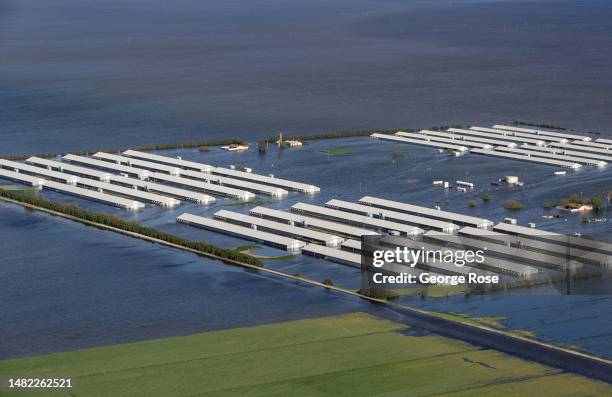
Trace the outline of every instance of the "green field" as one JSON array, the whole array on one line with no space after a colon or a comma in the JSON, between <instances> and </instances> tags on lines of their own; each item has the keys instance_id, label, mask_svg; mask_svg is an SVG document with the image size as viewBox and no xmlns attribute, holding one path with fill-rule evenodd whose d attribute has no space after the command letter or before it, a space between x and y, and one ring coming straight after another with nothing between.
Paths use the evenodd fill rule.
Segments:
<instances>
[{"instance_id":1,"label":"green field","mask_svg":"<svg viewBox=\"0 0 612 397\"><path fill-rule=\"evenodd\" d=\"M30 192L34 192L38 189L35 188L22 186L16 185L0 185L0 189L7 190L5 191L22 192L26 191Z\"/></svg>"},{"instance_id":2,"label":"green field","mask_svg":"<svg viewBox=\"0 0 612 397\"><path fill-rule=\"evenodd\" d=\"M508 356L492 350L484 350L462 342L434 335L410 336L402 334L408 327L360 313L204 333L183 337L177 337L0 362L0 377L13 376L74 377L76 387L69 392L29 392L9 393L0 391L0 395L99 396L408 396L430 396L444 393L448 396L507 396L536 394L540 397L612 395L612 386Z\"/></svg>"},{"instance_id":3,"label":"green field","mask_svg":"<svg viewBox=\"0 0 612 397\"><path fill-rule=\"evenodd\" d=\"M341 155L352 154L354 150L342 148L335 148L333 149L327 149L321 150L322 153L332 155Z\"/></svg>"}]
</instances>

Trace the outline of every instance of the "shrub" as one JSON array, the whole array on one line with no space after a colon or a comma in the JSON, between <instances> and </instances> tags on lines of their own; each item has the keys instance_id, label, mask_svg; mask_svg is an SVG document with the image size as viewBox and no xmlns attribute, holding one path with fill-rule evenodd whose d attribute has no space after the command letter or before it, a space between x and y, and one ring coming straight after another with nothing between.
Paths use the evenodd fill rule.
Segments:
<instances>
[{"instance_id":1,"label":"shrub","mask_svg":"<svg viewBox=\"0 0 612 397\"><path fill-rule=\"evenodd\" d=\"M524 205L518 201L514 200L508 200L504 205L504 207L505 209L515 211L520 210L524 208Z\"/></svg>"},{"instance_id":2,"label":"shrub","mask_svg":"<svg viewBox=\"0 0 612 397\"><path fill-rule=\"evenodd\" d=\"M543 204L543 208L546 209L551 209L553 207L553 203L550 201L545 201Z\"/></svg>"},{"instance_id":3,"label":"shrub","mask_svg":"<svg viewBox=\"0 0 612 397\"><path fill-rule=\"evenodd\" d=\"M476 207L476 202L474 200L470 200L468 203L468 207L472 208Z\"/></svg>"},{"instance_id":4,"label":"shrub","mask_svg":"<svg viewBox=\"0 0 612 397\"><path fill-rule=\"evenodd\" d=\"M606 209L606 204L602 197L598 194L596 194L591 201L591 204L595 212L601 212Z\"/></svg>"},{"instance_id":5,"label":"shrub","mask_svg":"<svg viewBox=\"0 0 612 397\"><path fill-rule=\"evenodd\" d=\"M332 286L334 285L332 280L329 278L327 278L323 280L322 283L323 284L327 286Z\"/></svg>"},{"instance_id":6,"label":"shrub","mask_svg":"<svg viewBox=\"0 0 612 397\"><path fill-rule=\"evenodd\" d=\"M491 200L491 196L490 193L486 192L484 192L482 198L482 199L484 202L488 202Z\"/></svg>"},{"instance_id":7,"label":"shrub","mask_svg":"<svg viewBox=\"0 0 612 397\"><path fill-rule=\"evenodd\" d=\"M569 197L568 202L574 204L581 204L582 202L582 200L579 194L574 193Z\"/></svg>"}]
</instances>

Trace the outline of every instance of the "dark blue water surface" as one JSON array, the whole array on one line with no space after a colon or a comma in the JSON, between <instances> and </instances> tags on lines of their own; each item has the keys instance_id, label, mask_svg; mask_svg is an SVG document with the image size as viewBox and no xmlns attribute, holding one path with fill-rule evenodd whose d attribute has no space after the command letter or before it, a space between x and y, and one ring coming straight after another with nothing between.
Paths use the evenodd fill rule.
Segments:
<instances>
[{"instance_id":1,"label":"dark blue water surface","mask_svg":"<svg viewBox=\"0 0 612 397\"><path fill-rule=\"evenodd\" d=\"M550 122L585 130L609 130L612 120L609 105L612 101L612 3L606 0L567 1L367 0L175 0L90 1L72 0L0 0L0 154L29 153L233 137L256 138L282 128L289 133L402 127L508 121L515 119Z\"/></svg>"},{"instance_id":2,"label":"dark blue water surface","mask_svg":"<svg viewBox=\"0 0 612 397\"><path fill-rule=\"evenodd\" d=\"M0 204L0 237L2 241L0 275L0 358L73 350L79 348L242 326L358 311L378 312L377 308L359 300L267 275L246 271L192 255L87 227L42 214L29 212L11 205Z\"/></svg>"},{"instance_id":3,"label":"dark blue water surface","mask_svg":"<svg viewBox=\"0 0 612 397\"><path fill-rule=\"evenodd\" d=\"M612 4L608 1L509 1L297 0L159 1L0 0L0 155L241 137L253 142L282 128L288 134L340 130L415 127L445 124L488 124L519 119L551 122L582 130L606 130L612 123L612 51ZM8 205L0 204L0 358L70 350L85 347L360 310L381 311L358 300L255 273ZM213 148L208 154L193 150L163 152L216 165L242 164L264 173L319 185L323 192L311 198L294 192L282 200L266 200L266 205L285 210L298 200L320 204L331 198L355 200L367 194L471 214L498 221L509 215L544 229L611 238L612 222L581 224L579 215L549 221L541 203L581 192L588 196L612 187L611 169L586 169L555 178L552 167L470 155L455 159L428 149L355 138L314 142L298 150L229 153ZM611 357L612 299L604 296L562 296L554 288L515 292L511 295L425 300L404 299L409 304L479 316L502 316L511 329L529 329L542 339ZM187 203L171 210L148 206L144 211L132 213L46 191L47 197L126 217L176 234L233 248L246 241L176 224L175 217L185 211L208 216L222 208L245 212L250 208L222 198L209 208ZM321 280L330 276L337 285L359 288L358 269L300 255L288 261L269 261L265 265ZM476 188L472 192L443 191L432 186L433 179L474 181ZM492 187L490 183L506 175L517 175L527 184L522 188ZM515 198L527 205L521 213L508 213L501 204ZM320 152L328 148L350 148L354 154L333 157ZM486 205L479 199L486 189L496 198ZM467 208L468 200L477 200L477 208Z\"/></svg>"},{"instance_id":4,"label":"dark blue water surface","mask_svg":"<svg viewBox=\"0 0 612 397\"><path fill-rule=\"evenodd\" d=\"M358 301L271 277L230 267L199 257L80 225L62 219L25 211L16 206L3 204L0 208L0 283L0 319L1 354L5 357L75 349L82 347L337 313L355 310L378 310ZM332 198L356 200L367 194L433 207L436 203L445 209L485 217L497 222L508 216L518 217L520 223L535 222L539 228L566 233L578 232L599 238L612 236L612 221L584 225L577 214L550 221L541 217L558 211L542 209L542 203L575 192L591 195L612 184L612 170L588 168L559 177L552 176L555 168L469 154L462 157L449 157L430 148L396 144L364 138L311 141L302 148L279 150L274 146L263 156L254 151L231 153L214 147L207 154L196 150L164 151L159 153L221 166L239 164L253 167L255 172L317 184L323 191L313 197L294 192L280 201L258 196L267 206L287 210L293 203L301 201L321 204ZM480 316L503 317L508 328L532 330L540 339L575 347L601 355L611 356L612 300L609 296L562 296L556 287L542 287L483 297L474 296L424 300L402 297L401 303L438 310ZM175 218L184 211L210 217L219 209L246 212L257 203L239 205L233 200L218 198L215 204L208 206L185 203L173 210L150 206L139 212L130 212L44 190L44 195L53 200L75 203L85 208L120 215L175 234L231 248L250 243L245 240L176 223ZM307 256L299 255L288 261L266 261L266 266L320 280L331 278L336 285L356 289L360 287L359 269ZM436 188L430 182L435 179L466 180L476 183L474 190L466 193ZM523 188L496 187L489 184L507 174L516 175L526 183ZM509 199L518 199L527 206L519 214L505 210L502 204ZM600 279L597 285L577 283L576 291L610 291ZM327 155L320 151L334 148L350 149L349 155ZM490 191L494 199L485 205L480 198L484 191ZM287 255L283 251L266 248L263 255ZM470 199L477 202L477 208L468 208Z\"/></svg>"}]
</instances>

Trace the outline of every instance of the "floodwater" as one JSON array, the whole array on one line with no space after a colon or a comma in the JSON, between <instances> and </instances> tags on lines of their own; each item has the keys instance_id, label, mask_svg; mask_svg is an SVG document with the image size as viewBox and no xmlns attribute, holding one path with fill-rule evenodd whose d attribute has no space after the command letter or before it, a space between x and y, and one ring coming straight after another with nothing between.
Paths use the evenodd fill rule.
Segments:
<instances>
[{"instance_id":1,"label":"floodwater","mask_svg":"<svg viewBox=\"0 0 612 397\"><path fill-rule=\"evenodd\" d=\"M226 266L210 260L90 228L60 219L26 211L17 206L2 204L0 208L1 267L0 272L2 306L0 314L4 320L0 327L3 356L25 355L135 340L358 310L377 310L362 302L275 278ZM184 211L210 217L219 209L246 212L256 204L284 210L299 201L321 204L332 198L356 200L365 195L379 196L432 207L437 204L446 209L487 218L497 222L508 216L518 217L520 224L535 222L539 228L568 233L577 232L599 238L612 236L612 221L583 225L578 214L554 220L542 219L543 215L557 212L544 210L541 203L578 192L589 196L612 184L612 172L608 169L586 168L559 178L552 175L556 168L468 154L462 157L449 157L431 148L397 144L364 138L310 141L303 148L279 150L273 145L264 156L254 150L238 153L212 148L207 154L196 150L164 151L160 153L220 166L241 165L252 167L254 172L316 184L323 190L312 197L295 192L280 201L259 196L255 203L240 204L233 200L219 198L215 204L208 206L185 203L174 210L151 206L140 212L129 212L49 191L42 193L53 200L75 203L85 208L117 214L178 235L231 248L250 243L245 240L176 223L174 219ZM435 299L401 298L402 303L438 310L481 316L502 317L509 328L531 330L541 339L575 347L601 355L612 356L609 331L612 326L612 299L608 296L561 296L556 288L535 288L506 294ZM268 260L266 266L318 280L331 278L336 285L358 290L360 280L359 269L348 266L300 255L292 259L280 261ZM431 183L433 179L465 180L475 183L475 190L466 193L436 188ZM517 175L526 185L519 188L489 185L507 174ZM527 206L519 214L505 210L502 204L509 199L518 199ZM322 149L347 149L351 154L327 155ZM267 248L262 253L269 255L287 255L283 251ZM485 190L495 198L486 204L480 200ZM467 207L470 200L477 201L477 208Z\"/></svg>"},{"instance_id":2,"label":"floodwater","mask_svg":"<svg viewBox=\"0 0 612 397\"><path fill-rule=\"evenodd\" d=\"M571 1L321 0L134 1L0 0L0 155L241 137L252 142L283 129L286 134L328 131L404 128L448 124L490 124L518 119L559 124L582 131L610 132L612 93L612 3L604 0ZM256 273L228 267L212 261L2 204L0 212L0 357L4 358L358 310L378 310L357 300ZM575 193L592 194L612 186L610 170L587 169L555 179L550 167L470 155L452 159L431 149L382 143L363 138L313 142L300 150L237 153L185 151L164 153L220 165L249 165L258 172L320 185L322 193L311 198L295 193L282 200L264 202L271 207L285 209L298 200L321 204L331 198L354 200L368 194L477 215L498 221L509 215L549 230L611 237L611 222L583 225L577 216L546 221L541 203ZM526 297L527 293L408 302L440 310L505 317L510 328L533 330L540 338L612 357L612 311L609 297L556 297L555 290ZM249 206L227 206L235 202L221 199L208 208L186 203L173 211L152 207L134 214L53 193L44 193L51 198L123 215L160 229L232 248L246 241L175 224L175 217L185 211L209 216L221 208L247 212ZM357 269L302 256L266 265L318 279L330 277L337 284L358 289ZM473 180L477 188L470 193L444 192L431 186L432 179ZM524 188L491 187L490 183L510 173L527 182ZM518 214L505 212L501 203L510 198L521 200L528 208ZM327 156L319 150L334 147L353 149L353 155ZM486 188L496 198L486 205L479 199ZM478 201L477 208L467 208L469 199Z\"/></svg>"},{"instance_id":3,"label":"floodwater","mask_svg":"<svg viewBox=\"0 0 612 397\"><path fill-rule=\"evenodd\" d=\"M198 332L359 311L377 312L376 307L359 300L269 275L244 270L192 255L121 236L8 205L0 205L0 236L2 240L0 278L0 359L70 350L146 339L189 334Z\"/></svg>"},{"instance_id":4,"label":"floodwater","mask_svg":"<svg viewBox=\"0 0 612 397\"><path fill-rule=\"evenodd\" d=\"M289 133L315 133L319 131L385 129L522 120L553 123L583 130L610 132L612 93L612 3L606 0L565 1L441 0L223 0L131 0L82 1L78 0L0 0L0 154L31 153L237 137L254 140L282 129Z\"/></svg>"}]
</instances>

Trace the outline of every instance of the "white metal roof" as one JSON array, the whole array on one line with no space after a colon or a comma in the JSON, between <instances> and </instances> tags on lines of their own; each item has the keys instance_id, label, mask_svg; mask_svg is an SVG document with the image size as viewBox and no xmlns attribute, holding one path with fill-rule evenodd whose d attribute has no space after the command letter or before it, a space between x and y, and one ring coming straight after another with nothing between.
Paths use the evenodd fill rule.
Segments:
<instances>
[{"instance_id":1,"label":"white metal roof","mask_svg":"<svg viewBox=\"0 0 612 397\"><path fill-rule=\"evenodd\" d=\"M553 235L562 236L561 234L547 231L541 229L533 228L522 226L503 223L498 224L493 227L495 231L515 233L525 235L531 236L538 237L549 235Z\"/></svg>"},{"instance_id":2,"label":"white metal roof","mask_svg":"<svg viewBox=\"0 0 612 397\"><path fill-rule=\"evenodd\" d=\"M563 244L604 251L612 254L612 244L607 242L587 239L575 236L570 236L534 228L531 228L517 225L513 225L502 223L495 225L494 230L506 233L516 234L531 237L555 241Z\"/></svg>"},{"instance_id":3,"label":"white metal roof","mask_svg":"<svg viewBox=\"0 0 612 397\"><path fill-rule=\"evenodd\" d=\"M402 132L400 131L395 134L398 136L419 139L430 141L446 143L457 144L468 147L489 148L493 147L490 144L478 142L461 140L461 142L458 142L457 136L451 136L451 138L440 137L440 136L433 134L425 134L424 132L434 132L430 131L422 130L419 134Z\"/></svg>"},{"instance_id":4,"label":"white metal roof","mask_svg":"<svg viewBox=\"0 0 612 397\"><path fill-rule=\"evenodd\" d=\"M414 144L428 146L436 148L450 149L459 151L460 152L464 152L468 150L467 147L459 145L438 142L434 142L429 140L425 140L426 136L421 139L406 138L400 136L375 133L369 136L373 138L385 140L402 143Z\"/></svg>"},{"instance_id":5,"label":"white metal roof","mask_svg":"<svg viewBox=\"0 0 612 397\"><path fill-rule=\"evenodd\" d=\"M182 171L179 167L165 165L149 161L141 160L129 157L122 156L108 153L104 152L97 152L91 157L101 160L105 161L109 161L128 166L132 167L145 169L156 172L162 172L178 176Z\"/></svg>"},{"instance_id":6,"label":"white metal roof","mask_svg":"<svg viewBox=\"0 0 612 397\"><path fill-rule=\"evenodd\" d=\"M590 147L578 145L570 144L564 144L552 143L548 146L560 148L569 149L591 153L596 153L608 155L612 154L612 151L606 149Z\"/></svg>"},{"instance_id":7,"label":"white metal roof","mask_svg":"<svg viewBox=\"0 0 612 397\"><path fill-rule=\"evenodd\" d=\"M583 152L579 151L569 150L561 148L547 147L539 147L531 145L522 145L521 148L529 150L542 151L551 153L555 153L563 155L570 155L574 156L579 157L601 160L609 162L612 162L612 151L609 156L593 153Z\"/></svg>"},{"instance_id":8,"label":"white metal roof","mask_svg":"<svg viewBox=\"0 0 612 397\"><path fill-rule=\"evenodd\" d=\"M544 241L520 236L516 236L507 234L468 227L464 227L458 233L464 235L476 238L481 238L496 242L505 245L511 243L515 245L520 244L520 247L527 249L533 249L564 256L568 256L577 258L581 261L592 263L608 265L612 263L612 255L605 254L573 247L569 248L554 241Z\"/></svg>"},{"instance_id":9,"label":"white metal roof","mask_svg":"<svg viewBox=\"0 0 612 397\"><path fill-rule=\"evenodd\" d=\"M261 241L276 246L281 246L288 250L292 251L300 248L306 245L305 242L271 233L266 232L213 219L202 217L187 213L185 213L177 217L177 222L185 223L191 225L205 228L241 237L250 240Z\"/></svg>"},{"instance_id":10,"label":"white metal roof","mask_svg":"<svg viewBox=\"0 0 612 397\"><path fill-rule=\"evenodd\" d=\"M357 224L363 227L368 227L377 229L381 229L389 231L396 231L411 236L422 234L422 229L412 226L404 224L366 216L351 213L305 203L296 203L290 209L295 212L311 214L316 216L329 217L339 222Z\"/></svg>"},{"instance_id":11,"label":"white metal roof","mask_svg":"<svg viewBox=\"0 0 612 397\"><path fill-rule=\"evenodd\" d=\"M184 170L181 176L188 178L192 178L211 182L216 184L229 186L275 197L283 197L288 195L288 191L278 187L252 182L238 179L230 178L219 175L214 175L210 173L188 170Z\"/></svg>"},{"instance_id":12,"label":"white metal roof","mask_svg":"<svg viewBox=\"0 0 612 397\"><path fill-rule=\"evenodd\" d=\"M498 244L463 236L453 235L437 232L427 232L424 237L443 243L451 243L463 249L469 248L484 251L484 263L497 269L520 276L526 276L536 274L539 272L537 268L528 264L513 262L516 261L528 260L539 263L543 266L565 266L567 262L564 258L531 251L522 250L517 248ZM514 261L492 257L491 252L513 257Z\"/></svg>"},{"instance_id":13,"label":"white metal roof","mask_svg":"<svg viewBox=\"0 0 612 397\"><path fill-rule=\"evenodd\" d=\"M149 176L149 171L141 169L118 164L106 161L103 161L86 157L70 154L63 156L64 160L72 163L76 163L97 168L123 173L136 176L141 179L145 179Z\"/></svg>"},{"instance_id":14,"label":"white metal roof","mask_svg":"<svg viewBox=\"0 0 612 397\"><path fill-rule=\"evenodd\" d=\"M512 126L500 125L494 125L493 128L496 129L502 129L521 132L530 133L538 135L542 135L558 137L569 139L575 139L587 141L591 141L591 138L586 136L573 134L563 133L538 129L532 129L516 127Z\"/></svg>"},{"instance_id":15,"label":"white metal roof","mask_svg":"<svg viewBox=\"0 0 612 397\"><path fill-rule=\"evenodd\" d=\"M332 261L338 261L352 265L361 267L361 255L345 251L338 249L320 245L314 244L309 244L302 248L302 253L308 255L317 256L321 256Z\"/></svg>"},{"instance_id":16,"label":"white metal roof","mask_svg":"<svg viewBox=\"0 0 612 397\"><path fill-rule=\"evenodd\" d=\"M359 201L359 203L381 208L383 208L414 214L418 214L426 217L441 218L453 222L458 222L463 224L467 224L482 228L486 228L494 224L492 221L482 218L475 217L452 212L434 209L401 202L395 201L369 196L364 196Z\"/></svg>"},{"instance_id":17,"label":"white metal roof","mask_svg":"<svg viewBox=\"0 0 612 397\"><path fill-rule=\"evenodd\" d=\"M575 140L571 142L571 144L576 145L589 147L598 148L610 151L611 155L612 153L612 144L608 144L599 142L583 141L577 140Z\"/></svg>"},{"instance_id":18,"label":"white metal roof","mask_svg":"<svg viewBox=\"0 0 612 397\"><path fill-rule=\"evenodd\" d=\"M448 232L452 232L458 230L458 226L452 223L399 212L373 207L369 205L360 204L334 199L333 199L325 203L326 207L355 212L368 216L383 215L385 219L414 225L420 227Z\"/></svg>"},{"instance_id":19,"label":"white metal roof","mask_svg":"<svg viewBox=\"0 0 612 397\"><path fill-rule=\"evenodd\" d=\"M361 251L361 241L359 240L349 239L345 241L341 244L342 249L343 248L347 248L352 250Z\"/></svg>"},{"instance_id":20,"label":"white metal roof","mask_svg":"<svg viewBox=\"0 0 612 397\"><path fill-rule=\"evenodd\" d=\"M474 127L478 129L477 130L486 132L497 133L520 137L531 138L537 138L543 141L552 142L568 143L568 138L560 137L556 136L535 134L536 133L521 131L524 130L520 128L512 129L508 129L498 128L495 126L492 128Z\"/></svg>"},{"instance_id":21,"label":"white metal roof","mask_svg":"<svg viewBox=\"0 0 612 397\"><path fill-rule=\"evenodd\" d=\"M507 153L499 151L486 150L482 149L472 149L471 152L473 153L516 160L533 162L548 165L558 166L566 168L575 169L581 168L581 164L570 162L548 159L540 157L529 157L529 156L511 153Z\"/></svg>"},{"instance_id":22,"label":"white metal roof","mask_svg":"<svg viewBox=\"0 0 612 397\"><path fill-rule=\"evenodd\" d=\"M162 164L170 165L182 168L187 169L203 172L210 172L212 166L205 164L197 162L164 156L159 155L151 153L132 150L127 150L122 153L126 156L132 157L155 162Z\"/></svg>"},{"instance_id":23,"label":"white metal roof","mask_svg":"<svg viewBox=\"0 0 612 397\"><path fill-rule=\"evenodd\" d=\"M43 185L46 181L42 178L12 171L0 168L0 179L7 179L15 181L24 184L32 186L39 186Z\"/></svg>"},{"instance_id":24,"label":"white metal roof","mask_svg":"<svg viewBox=\"0 0 612 397\"><path fill-rule=\"evenodd\" d=\"M258 206L250 210L250 214L287 222L290 221L304 225L310 226L354 237L359 237L363 235L379 235L375 232L370 230L335 222L328 221L316 218L294 213L267 208L268 207Z\"/></svg>"},{"instance_id":25,"label":"white metal roof","mask_svg":"<svg viewBox=\"0 0 612 397\"><path fill-rule=\"evenodd\" d=\"M301 227L292 226L285 223L274 222L263 218L225 210L219 210L214 215L216 219L226 220L241 223L250 226L255 225L262 228L268 229L278 234L296 238L302 238L307 240L314 241L333 246L339 245L344 239L337 236Z\"/></svg>"},{"instance_id":26,"label":"white metal roof","mask_svg":"<svg viewBox=\"0 0 612 397\"><path fill-rule=\"evenodd\" d=\"M43 186L44 188L79 197L90 200L95 201L129 210L137 210L145 207L144 203L104 193L71 185L64 184L51 181L46 181Z\"/></svg>"},{"instance_id":27,"label":"white metal roof","mask_svg":"<svg viewBox=\"0 0 612 397\"><path fill-rule=\"evenodd\" d=\"M320 191L320 188L316 186L292 181L274 177L255 174L248 172L219 167L215 167L210 171L214 174L252 181L288 189L295 191L299 191L307 193L315 193Z\"/></svg>"},{"instance_id":28,"label":"white metal roof","mask_svg":"<svg viewBox=\"0 0 612 397\"><path fill-rule=\"evenodd\" d=\"M78 185L90 188L100 189L103 192L108 192L134 198L139 199L159 205L170 207L179 205L180 201L173 198L144 191L125 187L105 182L102 182L84 178L78 181Z\"/></svg>"},{"instance_id":29,"label":"white metal roof","mask_svg":"<svg viewBox=\"0 0 612 397\"><path fill-rule=\"evenodd\" d=\"M556 160L572 162L584 164L599 167L604 167L608 164L605 161L601 160L585 158L546 152L523 149L510 148L504 147L500 147L495 150L512 153L523 154L531 157L532 156L544 158L548 158Z\"/></svg>"},{"instance_id":30,"label":"white metal roof","mask_svg":"<svg viewBox=\"0 0 612 397\"><path fill-rule=\"evenodd\" d=\"M34 156L27 159L26 163L38 166L49 167L54 170L70 174L83 175L89 176L102 181L109 181L111 174L104 172L99 171L89 168L82 167L75 165L37 157Z\"/></svg>"},{"instance_id":31,"label":"white metal roof","mask_svg":"<svg viewBox=\"0 0 612 397\"><path fill-rule=\"evenodd\" d=\"M459 144L463 144L464 141L480 143L482 144L499 145L516 146L516 142L505 141L497 139L491 139L468 135L462 135L458 133L445 132L435 131L423 130L419 132L425 135L434 136L438 136L446 138L455 140Z\"/></svg>"},{"instance_id":32,"label":"white metal roof","mask_svg":"<svg viewBox=\"0 0 612 397\"><path fill-rule=\"evenodd\" d=\"M150 191L169 195L190 201L192 201L203 204L208 204L213 202L217 199L209 195L201 193L166 185L156 183L149 181L145 181L138 179L112 175L110 181L144 189L146 191Z\"/></svg>"},{"instance_id":33,"label":"white metal roof","mask_svg":"<svg viewBox=\"0 0 612 397\"><path fill-rule=\"evenodd\" d=\"M167 174L159 173L150 173L150 179L171 183L193 189L203 190L209 192L245 201L253 199L256 195L251 192L224 186L181 177L172 176Z\"/></svg>"},{"instance_id":34,"label":"white metal roof","mask_svg":"<svg viewBox=\"0 0 612 397\"><path fill-rule=\"evenodd\" d=\"M508 132L505 133L502 131L481 127L470 127L469 130L462 129L458 130L461 134L468 135L472 135L497 139L516 142L521 143L526 142L541 146L545 145L547 143L541 139L537 139L525 137L518 137ZM457 131L457 129L449 129L449 131Z\"/></svg>"},{"instance_id":35,"label":"white metal roof","mask_svg":"<svg viewBox=\"0 0 612 397\"><path fill-rule=\"evenodd\" d=\"M45 179L56 179L61 181L67 184L73 184L77 182L80 178L76 176L55 171L31 165L13 161L2 159L0 159L0 167L27 173L37 175Z\"/></svg>"},{"instance_id":36,"label":"white metal roof","mask_svg":"<svg viewBox=\"0 0 612 397\"><path fill-rule=\"evenodd\" d=\"M595 142L600 143L612 145L612 139L599 138L595 140L597 141Z\"/></svg>"},{"instance_id":37,"label":"white metal roof","mask_svg":"<svg viewBox=\"0 0 612 397\"><path fill-rule=\"evenodd\" d=\"M502 145L512 147L524 142L517 139L505 139L503 135L486 133L481 132L472 130L452 128L448 128L447 132L454 134L463 138L463 139L476 141L490 143L494 145ZM539 144L544 144L544 141L539 141L538 140Z\"/></svg>"},{"instance_id":38,"label":"white metal roof","mask_svg":"<svg viewBox=\"0 0 612 397\"><path fill-rule=\"evenodd\" d=\"M469 226L465 226L459 230L459 234L463 234L471 236L484 237L490 237L488 236L497 237L508 237L508 235L503 233L496 232L491 230L486 230Z\"/></svg>"}]
</instances>

